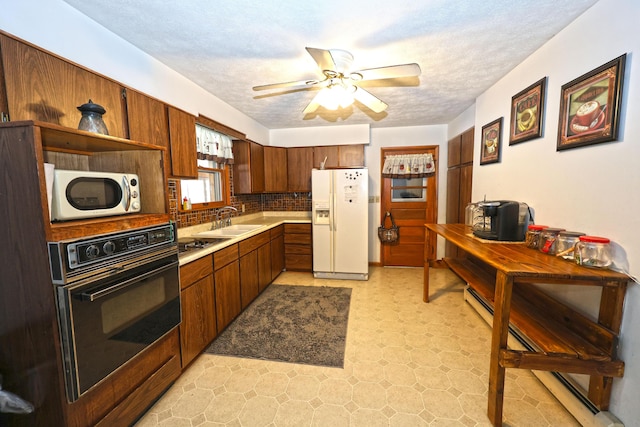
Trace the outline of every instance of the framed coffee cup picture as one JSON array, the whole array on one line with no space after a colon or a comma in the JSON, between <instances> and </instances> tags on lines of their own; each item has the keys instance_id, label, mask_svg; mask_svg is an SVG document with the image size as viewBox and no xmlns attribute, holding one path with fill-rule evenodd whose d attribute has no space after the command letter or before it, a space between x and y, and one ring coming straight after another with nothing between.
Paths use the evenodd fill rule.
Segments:
<instances>
[{"instance_id":1,"label":"framed coffee cup picture","mask_svg":"<svg viewBox=\"0 0 640 427\"><path fill-rule=\"evenodd\" d=\"M616 140L618 136L619 120L626 54L625 54L562 86L561 96L557 151L561 150Z\"/></svg>"},{"instance_id":2,"label":"framed coffee cup picture","mask_svg":"<svg viewBox=\"0 0 640 427\"><path fill-rule=\"evenodd\" d=\"M481 142L480 165L495 163L500 161L500 157L502 141L502 129L503 117L501 117L489 123L482 127L481 138Z\"/></svg>"},{"instance_id":3,"label":"framed coffee cup picture","mask_svg":"<svg viewBox=\"0 0 640 427\"><path fill-rule=\"evenodd\" d=\"M545 77L531 85L512 97L511 108L510 129L509 146L514 144L541 137L544 121L545 91L547 77Z\"/></svg>"}]
</instances>

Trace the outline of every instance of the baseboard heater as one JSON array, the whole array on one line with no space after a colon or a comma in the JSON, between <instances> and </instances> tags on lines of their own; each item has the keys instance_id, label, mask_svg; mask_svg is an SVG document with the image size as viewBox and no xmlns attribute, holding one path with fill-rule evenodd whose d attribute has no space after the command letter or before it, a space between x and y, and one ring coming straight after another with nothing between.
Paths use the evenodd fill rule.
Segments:
<instances>
[{"instance_id":1,"label":"baseboard heater","mask_svg":"<svg viewBox=\"0 0 640 427\"><path fill-rule=\"evenodd\" d=\"M584 427L624 427L624 424L608 411L600 411L587 397L582 390L569 378L562 373L532 370L532 372L558 400ZM490 326L493 322L493 307L480 295L467 284L464 291L464 298ZM534 344L516 328L510 325L509 329L508 346L516 350L539 351Z\"/></svg>"}]
</instances>

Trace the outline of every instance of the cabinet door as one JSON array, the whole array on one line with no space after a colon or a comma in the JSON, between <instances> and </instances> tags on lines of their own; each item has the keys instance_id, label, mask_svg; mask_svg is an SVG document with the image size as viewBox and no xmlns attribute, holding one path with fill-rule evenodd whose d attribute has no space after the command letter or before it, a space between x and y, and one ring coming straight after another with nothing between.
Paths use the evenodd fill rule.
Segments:
<instances>
[{"instance_id":1,"label":"cabinet door","mask_svg":"<svg viewBox=\"0 0 640 427\"><path fill-rule=\"evenodd\" d=\"M325 161L324 168L335 168L339 166L339 157L338 146L318 146L314 148L314 160L313 162L314 168L320 168L320 164Z\"/></svg>"},{"instance_id":2,"label":"cabinet door","mask_svg":"<svg viewBox=\"0 0 640 427\"><path fill-rule=\"evenodd\" d=\"M460 198L460 179L461 169L457 167L455 168L448 169L447 174L447 194L446 217L446 223L459 223L459 218L460 206L459 202Z\"/></svg>"},{"instance_id":3,"label":"cabinet door","mask_svg":"<svg viewBox=\"0 0 640 427\"><path fill-rule=\"evenodd\" d=\"M240 258L240 278L241 300L241 306L243 310L248 306L259 293L259 276L258 255L257 250L254 250L245 255Z\"/></svg>"},{"instance_id":4,"label":"cabinet door","mask_svg":"<svg viewBox=\"0 0 640 427\"><path fill-rule=\"evenodd\" d=\"M260 145L250 141L239 140L233 142L233 151L234 157L233 172L234 194L240 194L260 193L264 191L264 148Z\"/></svg>"},{"instance_id":5,"label":"cabinet door","mask_svg":"<svg viewBox=\"0 0 640 427\"><path fill-rule=\"evenodd\" d=\"M216 317L214 284L212 275L208 275L182 291L181 295L182 321L180 325L180 335L182 359L182 365L183 369L187 365L217 336Z\"/></svg>"},{"instance_id":6,"label":"cabinet door","mask_svg":"<svg viewBox=\"0 0 640 427\"><path fill-rule=\"evenodd\" d=\"M110 136L125 138L124 114L121 93L122 88L120 84L90 71L68 62L41 50L4 35L0 34L1 50L8 108L11 121L37 120L77 129L82 114L76 108L90 100L106 109L103 119Z\"/></svg>"},{"instance_id":7,"label":"cabinet door","mask_svg":"<svg viewBox=\"0 0 640 427\"><path fill-rule=\"evenodd\" d=\"M469 164L473 163L474 137L474 128L471 128L463 133L461 136L460 161L460 164Z\"/></svg>"},{"instance_id":8,"label":"cabinet door","mask_svg":"<svg viewBox=\"0 0 640 427\"><path fill-rule=\"evenodd\" d=\"M215 299L217 327L218 334L240 313L241 309L240 279L239 268L239 261L236 260L215 271Z\"/></svg>"},{"instance_id":9,"label":"cabinet door","mask_svg":"<svg viewBox=\"0 0 640 427\"><path fill-rule=\"evenodd\" d=\"M167 148L169 148L169 131L166 105L162 102L131 89L126 89L126 96L127 112L129 132L129 138L135 141L144 142Z\"/></svg>"},{"instance_id":10,"label":"cabinet door","mask_svg":"<svg viewBox=\"0 0 640 427\"><path fill-rule=\"evenodd\" d=\"M271 247L270 242L266 244L261 246L256 250L257 254L257 258L259 278L259 291L262 292L270 284L272 280L271 253Z\"/></svg>"},{"instance_id":11,"label":"cabinet door","mask_svg":"<svg viewBox=\"0 0 640 427\"><path fill-rule=\"evenodd\" d=\"M287 152L286 148L278 147L264 147L264 174L265 192L286 192L288 188L287 181Z\"/></svg>"},{"instance_id":12,"label":"cabinet door","mask_svg":"<svg viewBox=\"0 0 640 427\"><path fill-rule=\"evenodd\" d=\"M311 170L313 169L314 159L314 151L313 147L298 147L296 148L287 148L287 155L288 189L288 191L293 192L299 191L302 192L307 192L311 191Z\"/></svg>"},{"instance_id":13,"label":"cabinet door","mask_svg":"<svg viewBox=\"0 0 640 427\"><path fill-rule=\"evenodd\" d=\"M275 280L276 277L283 271L285 263L284 258L284 226L278 226L279 230L275 232L270 244L271 248L271 281Z\"/></svg>"},{"instance_id":14,"label":"cabinet door","mask_svg":"<svg viewBox=\"0 0 640 427\"><path fill-rule=\"evenodd\" d=\"M190 178L197 179L197 168L196 135L196 118L193 116L172 106L168 106L169 131L171 158L171 176L178 178Z\"/></svg>"},{"instance_id":15,"label":"cabinet door","mask_svg":"<svg viewBox=\"0 0 640 427\"><path fill-rule=\"evenodd\" d=\"M264 147L261 145L254 142L250 142L250 151L251 155L250 166L251 193L261 193L265 191L265 180L264 157Z\"/></svg>"},{"instance_id":16,"label":"cabinet door","mask_svg":"<svg viewBox=\"0 0 640 427\"><path fill-rule=\"evenodd\" d=\"M467 204L471 203L472 181L473 165L469 164L470 165L461 166L460 169L459 197L458 218L458 223L464 223L465 219L465 212Z\"/></svg>"},{"instance_id":17,"label":"cabinet door","mask_svg":"<svg viewBox=\"0 0 640 427\"><path fill-rule=\"evenodd\" d=\"M448 168L460 165L461 157L461 136L459 135L448 141L448 156L447 160L448 160L447 164Z\"/></svg>"},{"instance_id":18,"label":"cabinet door","mask_svg":"<svg viewBox=\"0 0 640 427\"><path fill-rule=\"evenodd\" d=\"M340 167L364 167L364 145L342 145L338 147L339 162L338 162Z\"/></svg>"}]
</instances>

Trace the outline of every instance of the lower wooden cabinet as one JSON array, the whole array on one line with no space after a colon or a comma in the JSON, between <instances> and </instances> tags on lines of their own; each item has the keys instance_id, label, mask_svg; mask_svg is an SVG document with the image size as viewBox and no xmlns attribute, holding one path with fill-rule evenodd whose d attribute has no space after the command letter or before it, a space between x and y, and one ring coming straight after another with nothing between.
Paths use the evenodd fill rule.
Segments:
<instances>
[{"instance_id":1,"label":"lower wooden cabinet","mask_svg":"<svg viewBox=\"0 0 640 427\"><path fill-rule=\"evenodd\" d=\"M217 332L221 333L241 311L240 272L239 266L238 245L235 244L226 248L220 250L214 253L215 300L216 300L215 306L217 326Z\"/></svg>"},{"instance_id":2,"label":"lower wooden cabinet","mask_svg":"<svg viewBox=\"0 0 640 427\"><path fill-rule=\"evenodd\" d=\"M246 308L260 292L262 292L272 281L271 251L270 240L271 242L270 231L266 231L255 236L249 238L239 243L240 263L240 277L241 303L242 309Z\"/></svg>"},{"instance_id":3,"label":"lower wooden cabinet","mask_svg":"<svg viewBox=\"0 0 640 427\"><path fill-rule=\"evenodd\" d=\"M284 244L285 260L285 266L286 270L299 271L312 271L312 233L311 224L285 224Z\"/></svg>"},{"instance_id":4,"label":"lower wooden cabinet","mask_svg":"<svg viewBox=\"0 0 640 427\"><path fill-rule=\"evenodd\" d=\"M217 335L215 300L215 293L212 256L209 255L180 267L182 321L180 327L180 338L182 362L182 368L186 367L196 356L201 353Z\"/></svg>"},{"instance_id":5,"label":"lower wooden cabinet","mask_svg":"<svg viewBox=\"0 0 640 427\"><path fill-rule=\"evenodd\" d=\"M271 282L285 269L284 248L284 225L281 225L270 230L270 234L271 240L270 244L271 252Z\"/></svg>"}]
</instances>

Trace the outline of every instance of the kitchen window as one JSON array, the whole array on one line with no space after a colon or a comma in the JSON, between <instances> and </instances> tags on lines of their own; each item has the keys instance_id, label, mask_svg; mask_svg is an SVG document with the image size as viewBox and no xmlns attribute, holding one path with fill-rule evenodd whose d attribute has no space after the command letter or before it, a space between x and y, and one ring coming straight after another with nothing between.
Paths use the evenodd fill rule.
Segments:
<instances>
[{"instance_id":1,"label":"kitchen window","mask_svg":"<svg viewBox=\"0 0 640 427\"><path fill-rule=\"evenodd\" d=\"M427 186L427 178L391 178L391 202L426 202Z\"/></svg>"}]
</instances>

